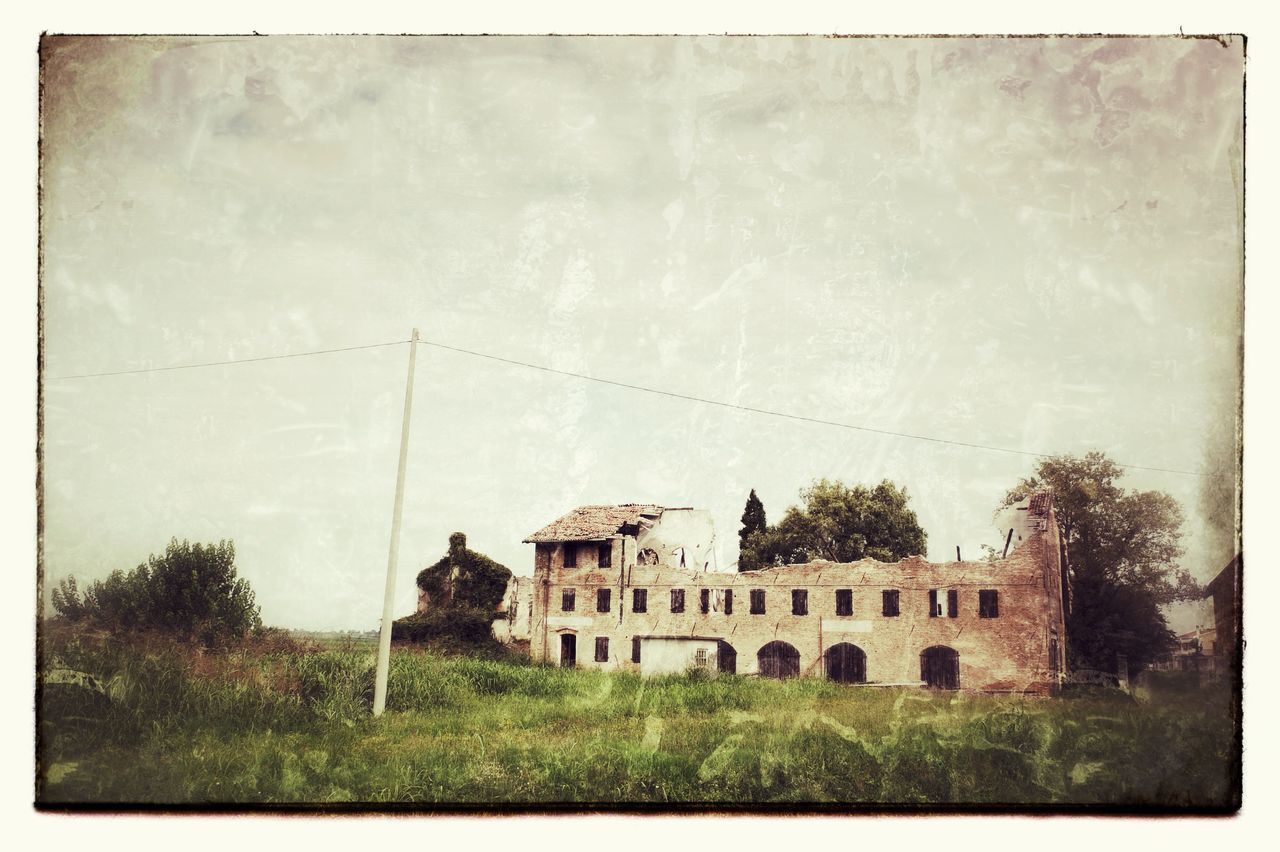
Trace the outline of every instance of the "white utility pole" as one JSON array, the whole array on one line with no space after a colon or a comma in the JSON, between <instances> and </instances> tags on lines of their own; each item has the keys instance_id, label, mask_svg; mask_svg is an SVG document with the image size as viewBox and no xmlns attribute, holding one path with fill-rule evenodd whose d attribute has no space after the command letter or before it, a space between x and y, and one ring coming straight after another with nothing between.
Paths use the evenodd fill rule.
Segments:
<instances>
[{"instance_id":1,"label":"white utility pole","mask_svg":"<svg viewBox=\"0 0 1280 852\"><path fill-rule=\"evenodd\" d=\"M388 675L394 600L409 433L417 343L419 339L419 330L414 327L411 339L400 448L383 609L376 668L373 716L380 716L385 709Z\"/></svg>"}]
</instances>

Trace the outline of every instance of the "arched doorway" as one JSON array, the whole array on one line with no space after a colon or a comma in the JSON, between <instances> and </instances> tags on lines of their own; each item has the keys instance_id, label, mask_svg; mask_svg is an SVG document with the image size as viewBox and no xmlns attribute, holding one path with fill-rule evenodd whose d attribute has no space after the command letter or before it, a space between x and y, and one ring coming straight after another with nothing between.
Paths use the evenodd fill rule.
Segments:
<instances>
[{"instance_id":1,"label":"arched doorway","mask_svg":"<svg viewBox=\"0 0 1280 852\"><path fill-rule=\"evenodd\" d=\"M718 640L718 672L732 674L736 673L736 663L737 653L733 646L722 640Z\"/></svg>"},{"instance_id":2,"label":"arched doorway","mask_svg":"<svg viewBox=\"0 0 1280 852\"><path fill-rule=\"evenodd\" d=\"M824 660L827 678L837 683L866 683L866 653L856 645L842 642L829 647L824 655Z\"/></svg>"},{"instance_id":3,"label":"arched doorway","mask_svg":"<svg viewBox=\"0 0 1280 852\"><path fill-rule=\"evenodd\" d=\"M800 670L798 650L786 642L776 640L766 644L759 650L758 655L759 674L764 677L783 679L798 676Z\"/></svg>"},{"instance_id":4,"label":"arched doorway","mask_svg":"<svg viewBox=\"0 0 1280 852\"><path fill-rule=\"evenodd\" d=\"M564 633L560 635L560 666L568 668L576 667L576 635L572 633Z\"/></svg>"},{"instance_id":5,"label":"arched doorway","mask_svg":"<svg viewBox=\"0 0 1280 852\"><path fill-rule=\"evenodd\" d=\"M939 689L958 689L960 685L959 668L959 653L953 649L945 646L932 646L921 653L921 678L928 687Z\"/></svg>"}]
</instances>

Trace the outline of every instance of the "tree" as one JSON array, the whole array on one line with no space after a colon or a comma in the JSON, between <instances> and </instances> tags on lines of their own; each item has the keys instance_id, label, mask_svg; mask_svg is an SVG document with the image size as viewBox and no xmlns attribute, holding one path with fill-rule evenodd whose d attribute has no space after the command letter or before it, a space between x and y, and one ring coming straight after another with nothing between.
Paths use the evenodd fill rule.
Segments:
<instances>
[{"instance_id":1,"label":"tree","mask_svg":"<svg viewBox=\"0 0 1280 852\"><path fill-rule=\"evenodd\" d=\"M745 546L748 538L752 533L764 531L767 526L765 509L753 488L747 499L741 521L743 525L739 531L740 547Z\"/></svg>"},{"instance_id":2,"label":"tree","mask_svg":"<svg viewBox=\"0 0 1280 852\"><path fill-rule=\"evenodd\" d=\"M740 571L782 564L798 564L820 559L836 562L851 562L870 557L888 563L925 552L927 539L908 503L908 491L887 480L873 487L859 485L849 486L821 478L800 491L802 506L788 508L780 524L749 534L740 554Z\"/></svg>"},{"instance_id":3,"label":"tree","mask_svg":"<svg viewBox=\"0 0 1280 852\"><path fill-rule=\"evenodd\" d=\"M1176 568L1181 552L1182 509L1170 495L1156 491L1125 491L1118 483L1123 470L1101 452L1090 452L1082 458L1064 455L1042 459L1033 476L1025 479L1007 493L1002 504L1009 507L1036 489L1052 488L1054 510L1071 585L1071 607L1067 628L1071 665L1113 671L1119 654L1126 655L1132 671L1143 668L1170 648L1174 640L1159 606L1180 599L1193 599L1201 593L1187 571Z\"/></svg>"},{"instance_id":4,"label":"tree","mask_svg":"<svg viewBox=\"0 0 1280 852\"><path fill-rule=\"evenodd\" d=\"M74 577L65 578L53 592L52 601L56 614L70 621L82 621L113 630L153 629L188 637L198 637L210 644L227 635L239 637L261 626L260 611L248 582L236 576L234 544L229 541L203 545L172 539L162 556L153 555L130 572L117 569L104 580L90 584L81 598Z\"/></svg>"}]
</instances>

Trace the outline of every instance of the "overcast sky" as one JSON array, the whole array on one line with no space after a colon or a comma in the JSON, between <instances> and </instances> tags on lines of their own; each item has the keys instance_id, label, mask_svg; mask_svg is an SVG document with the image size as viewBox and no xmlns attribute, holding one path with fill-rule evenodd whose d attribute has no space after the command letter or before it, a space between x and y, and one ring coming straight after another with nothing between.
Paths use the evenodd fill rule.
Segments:
<instances>
[{"instance_id":1,"label":"overcast sky","mask_svg":"<svg viewBox=\"0 0 1280 852\"><path fill-rule=\"evenodd\" d=\"M73 379L55 377L402 341L416 325L430 341L617 381L878 429L1033 452L1104 451L1119 463L1202 473L1233 429L1239 302L1242 44L1200 39L267 38L243 39L57 39L46 42L44 143L45 585L71 573L83 581L137 565L171 538L230 539L271 625L372 630L380 615L408 352L404 345L204 369ZM718 527L722 562L735 561L739 515L752 487L775 520L814 477L906 485L936 561L999 542L991 516L1006 489L1033 470L1035 458L785 420L600 385L424 346L419 349L396 610L413 610L413 575L445 552L450 531L519 573L532 573L527 534L581 503L645 502L710 509ZM1185 566L1206 581L1233 552L1204 519L1204 476L1131 469L1125 485L1169 491L1188 513Z\"/></svg>"}]
</instances>

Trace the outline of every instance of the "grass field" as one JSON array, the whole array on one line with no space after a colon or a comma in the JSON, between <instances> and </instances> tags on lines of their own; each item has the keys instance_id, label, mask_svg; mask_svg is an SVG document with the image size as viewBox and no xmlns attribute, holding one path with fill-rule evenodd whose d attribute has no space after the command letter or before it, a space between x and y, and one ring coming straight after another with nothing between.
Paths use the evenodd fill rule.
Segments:
<instances>
[{"instance_id":1,"label":"grass field","mask_svg":"<svg viewBox=\"0 0 1280 852\"><path fill-rule=\"evenodd\" d=\"M574 803L708 804L843 803L853 806L937 804L1039 804L1229 808L1234 796L1229 768L1233 741L1229 691L1172 679L1157 680L1138 700L1115 691L1083 691L1052 699L839 686L811 679L780 682L741 677L676 677L643 681L635 675L562 670L513 661L450 658L402 648L393 653L386 715L370 718L374 657L368 645L302 648L285 639L202 655L165 642L127 643L62 633L45 637L37 802L99 804L423 803L440 805Z\"/></svg>"}]
</instances>

